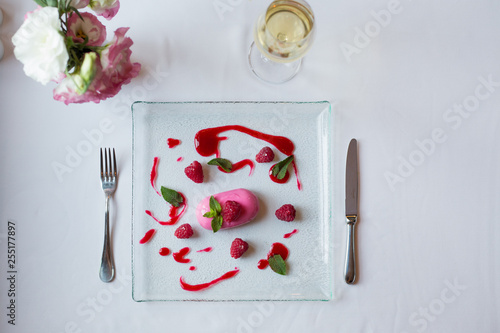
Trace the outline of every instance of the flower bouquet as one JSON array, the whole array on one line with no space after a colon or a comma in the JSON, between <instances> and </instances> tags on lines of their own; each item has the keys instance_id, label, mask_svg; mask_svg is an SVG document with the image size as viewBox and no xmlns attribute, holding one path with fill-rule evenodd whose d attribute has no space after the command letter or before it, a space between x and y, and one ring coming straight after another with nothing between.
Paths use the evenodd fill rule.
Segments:
<instances>
[{"instance_id":1,"label":"flower bouquet","mask_svg":"<svg viewBox=\"0 0 500 333\"><path fill-rule=\"evenodd\" d=\"M111 42L105 43L106 37L106 28L99 20L96 15L101 16L109 20L115 16L120 6L119 0L34 0L40 6L35 10L26 14L24 22L12 38L14 46L14 55L24 66L24 74L45 85L52 80L58 84L53 93L54 99L66 103L82 103L91 101L96 103L116 95L124 84L128 84L139 73L141 65L130 61L132 40L125 35L129 28L118 28L115 32ZM89 8L95 13L79 11L85 8Z\"/></svg>"}]
</instances>

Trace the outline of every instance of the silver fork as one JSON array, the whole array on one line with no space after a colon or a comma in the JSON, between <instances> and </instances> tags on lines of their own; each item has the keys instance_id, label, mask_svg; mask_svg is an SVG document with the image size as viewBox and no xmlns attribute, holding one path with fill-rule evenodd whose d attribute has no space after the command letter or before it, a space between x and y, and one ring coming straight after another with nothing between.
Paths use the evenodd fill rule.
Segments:
<instances>
[{"instance_id":1,"label":"silver fork","mask_svg":"<svg viewBox=\"0 0 500 333\"><path fill-rule=\"evenodd\" d=\"M110 282L113 280L115 271L110 241L109 224L109 199L115 191L117 183L117 172L115 151L113 147L113 154L111 157L111 148L104 149L104 166L103 163L103 150L101 147L100 152L100 168L101 182L105 197L105 225L104 244L101 264L99 276L103 282Z\"/></svg>"}]
</instances>

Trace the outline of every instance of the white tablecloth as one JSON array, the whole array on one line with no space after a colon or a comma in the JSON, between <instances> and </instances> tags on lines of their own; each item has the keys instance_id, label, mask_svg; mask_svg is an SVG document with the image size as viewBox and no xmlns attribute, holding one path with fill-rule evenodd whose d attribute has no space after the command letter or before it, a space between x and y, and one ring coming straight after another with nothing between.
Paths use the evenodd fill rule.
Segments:
<instances>
[{"instance_id":1,"label":"white tablecloth","mask_svg":"<svg viewBox=\"0 0 500 333\"><path fill-rule=\"evenodd\" d=\"M317 36L298 76L284 85L268 85L256 79L248 69L246 58L253 23L268 3L247 0L137 1L122 0L118 16L106 23L109 33L121 25L130 27L128 34L134 41L132 58L143 65L141 73L114 98L102 103L66 106L52 99L52 85L42 86L24 75L21 64L14 58L10 39L22 22L25 13L36 8L33 1L4 0L0 4L5 16L0 32L6 55L0 63L0 150L1 154L0 241L0 332L448 332L496 332L500 330L500 226L500 167L500 42L500 1L420 1L402 0L348 1L309 1L317 16ZM131 103L136 100L159 101L303 101L329 100L335 103L338 126L336 134L336 183L343 183L345 150L351 137L359 139L361 199L360 218L358 228L359 282L351 287L341 281L345 241L342 192L335 201L335 299L329 302L259 302L213 303L195 302L135 303L131 297ZM112 226L117 278L112 284L102 284L97 275L101 257L104 201L97 174L98 150L102 145L116 147L121 178L111 209L115 213ZM14 222L16 254L15 297L8 296L11 285L8 263L8 221ZM15 326L9 324L10 300L15 298Z\"/></svg>"}]
</instances>

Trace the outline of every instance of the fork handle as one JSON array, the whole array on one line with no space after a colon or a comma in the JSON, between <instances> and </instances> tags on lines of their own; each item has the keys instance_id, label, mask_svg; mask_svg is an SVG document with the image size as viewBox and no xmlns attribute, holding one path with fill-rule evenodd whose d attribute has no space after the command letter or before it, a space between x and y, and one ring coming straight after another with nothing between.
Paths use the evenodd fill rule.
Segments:
<instances>
[{"instance_id":1,"label":"fork handle","mask_svg":"<svg viewBox=\"0 0 500 333\"><path fill-rule=\"evenodd\" d=\"M115 271L114 266L111 250L109 227L109 196L106 196L105 215L105 222L104 243L102 257L100 270L99 274L100 278L103 282L110 282L113 280Z\"/></svg>"}]
</instances>

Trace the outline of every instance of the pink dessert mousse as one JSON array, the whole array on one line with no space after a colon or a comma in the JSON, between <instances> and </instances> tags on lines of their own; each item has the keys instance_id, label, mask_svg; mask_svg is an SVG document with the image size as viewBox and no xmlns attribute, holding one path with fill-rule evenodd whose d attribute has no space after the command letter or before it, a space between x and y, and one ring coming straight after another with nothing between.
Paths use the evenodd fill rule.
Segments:
<instances>
[{"instance_id":1,"label":"pink dessert mousse","mask_svg":"<svg viewBox=\"0 0 500 333\"><path fill-rule=\"evenodd\" d=\"M221 228L222 229L232 228L249 222L255 218L259 209L259 202L255 194L248 190L240 188L241 189L237 189L219 193L214 195L214 197L220 204L223 208L227 200L228 201L237 201L241 206L241 213L236 219L230 222L224 221ZM211 222L213 218L203 217L204 214L210 211L210 196L209 196L201 200L196 209L196 216L199 223L202 227L208 230L212 230Z\"/></svg>"}]
</instances>

